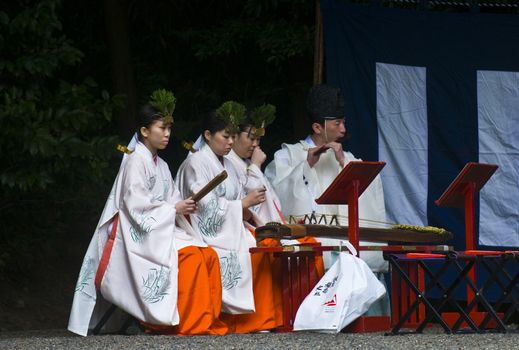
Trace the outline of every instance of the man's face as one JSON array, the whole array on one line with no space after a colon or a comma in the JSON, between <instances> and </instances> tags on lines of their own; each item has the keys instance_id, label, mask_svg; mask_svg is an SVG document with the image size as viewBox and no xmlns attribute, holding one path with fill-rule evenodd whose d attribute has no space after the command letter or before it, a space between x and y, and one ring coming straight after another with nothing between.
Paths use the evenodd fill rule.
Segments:
<instances>
[{"instance_id":1,"label":"man's face","mask_svg":"<svg viewBox=\"0 0 519 350\"><path fill-rule=\"evenodd\" d=\"M246 159L250 158L254 150L259 144L259 137L255 136L255 128L250 127L242 131L238 132L236 135L234 144L233 149L240 158Z\"/></svg>"},{"instance_id":2,"label":"man's face","mask_svg":"<svg viewBox=\"0 0 519 350\"><path fill-rule=\"evenodd\" d=\"M325 132L323 136L326 138L327 142L333 142L331 141L340 142L343 140L346 135L345 118L339 118L341 119L326 120L324 121L325 125Z\"/></svg>"}]
</instances>

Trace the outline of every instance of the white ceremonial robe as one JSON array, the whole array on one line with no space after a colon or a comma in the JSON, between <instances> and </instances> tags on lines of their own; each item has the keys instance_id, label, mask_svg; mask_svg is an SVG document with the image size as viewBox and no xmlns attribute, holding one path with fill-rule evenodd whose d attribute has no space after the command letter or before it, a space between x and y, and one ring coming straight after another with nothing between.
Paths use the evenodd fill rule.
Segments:
<instances>
[{"instance_id":1,"label":"white ceremonial robe","mask_svg":"<svg viewBox=\"0 0 519 350\"><path fill-rule=\"evenodd\" d=\"M265 177L260 168L250 162L250 160L245 160L241 158L232 150L226 157L231 161L239 176L244 188L244 195L245 195L254 190L263 187L266 189L265 195L266 199L264 202L249 208L254 212L256 221L258 226L262 226L269 222L282 222L282 219L278 210L281 210L281 205L278 197L269 181Z\"/></svg>"},{"instance_id":2,"label":"white ceremonial robe","mask_svg":"<svg viewBox=\"0 0 519 350\"><path fill-rule=\"evenodd\" d=\"M283 213L287 219L290 215L323 214L338 215L340 225L348 225L348 205L318 205L315 201L328 187L342 170L340 165L335 158L334 151L329 149L321 155L319 161L311 168L307 161L308 149L316 147L310 136L296 144L282 144L282 148L275 153L274 159L266 168L265 175L273 186L281 201ZM359 198L359 225L363 227L385 227L386 217L384 198L381 179L379 175L375 179ZM362 251L359 256L366 262L373 272L387 272L389 266L382 256L382 252ZM333 239L317 238L324 245L337 245L340 240ZM328 270L332 262L330 253L325 253L323 257L325 266ZM359 160L349 152L344 152L346 162ZM370 245L379 245L381 243L361 242ZM362 220L373 220L373 222Z\"/></svg>"},{"instance_id":3,"label":"white ceremonial robe","mask_svg":"<svg viewBox=\"0 0 519 350\"><path fill-rule=\"evenodd\" d=\"M178 250L188 246L207 246L182 215L176 216L175 204L181 199L179 191L175 187L168 166L161 158L157 157L155 162L151 153L142 143L137 143L134 152L124 159L85 256L76 286L68 328L72 332L85 336L89 328L93 328L102 316L108 303L112 303L142 321L153 324L173 326L179 323L177 303ZM107 243L117 214L118 218L112 249ZM106 266L98 292L94 282L97 274L103 270L101 266Z\"/></svg>"},{"instance_id":4,"label":"white ceremonial robe","mask_svg":"<svg viewBox=\"0 0 519 350\"><path fill-rule=\"evenodd\" d=\"M224 170L228 172L228 178L202 199L198 204L198 211L190 216L192 225L208 245L216 251L219 257L222 286L222 312L233 314L251 313L255 311L252 280L252 268L249 248L256 246L255 239L245 227L243 221L243 213L241 199L243 194L242 187L242 180L228 159L223 158L224 165L208 146L203 146L199 151L187 157L178 170L176 180L183 198L187 198L193 195Z\"/></svg>"},{"instance_id":5,"label":"white ceremonial robe","mask_svg":"<svg viewBox=\"0 0 519 350\"><path fill-rule=\"evenodd\" d=\"M270 222L277 222L282 223L284 218L282 216L281 203L274 189L268 180L264 175L260 168L250 162L250 160L245 160L241 158L232 150L227 157L232 163L240 177L241 181L244 185L244 196L256 189L264 186L266 189L264 202L250 208L254 216L254 220L257 227L262 226ZM296 245L301 243L296 240L280 240L281 245Z\"/></svg>"}]
</instances>

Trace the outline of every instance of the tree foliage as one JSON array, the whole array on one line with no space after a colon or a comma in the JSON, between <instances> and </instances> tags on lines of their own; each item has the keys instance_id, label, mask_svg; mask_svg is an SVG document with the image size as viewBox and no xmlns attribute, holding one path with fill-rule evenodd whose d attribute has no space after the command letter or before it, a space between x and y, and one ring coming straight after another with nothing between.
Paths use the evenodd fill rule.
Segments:
<instances>
[{"instance_id":1,"label":"tree foliage","mask_svg":"<svg viewBox=\"0 0 519 350\"><path fill-rule=\"evenodd\" d=\"M85 178L92 180L100 176L106 168L116 141L110 130L112 111L123 102L119 97L112 98L106 90L101 91L93 79L87 77L78 82L66 80L66 76L81 60L83 55L61 32L62 28L56 13L57 0L44 0L32 6L20 6L8 12L0 11L0 74L2 78L0 85L0 157L3 170L0 176L0 185L3 191L12 190L26 192L44 189L51 185Z\"/></svg>"},{"instance_id":2,"label":"tree foliage","mask_svg":"<svg viewBox=\"0 0 519 350\"><path fill-rule=\"evenodd\" d=\"M170 88L178 99L173 134L178 139L194 140L200 132L200 122L205 112L214 109L226 100L238 100L249 106L271 103L277 106L279 117L276 121L276 128L268 129L262 145L267 153L271 153L279 147L280 142L294 141L303 135L294 135L294 124L302 125L301 118L306 118L303 110L291 108L296 105L304 106L305 93L312 84L315 7L315 0L226 0L209 2L204 0L157 0L152 8L145 0L127 0L132 53L139 90L141 97L160 87ZM173 169L178 166L184 155L172 161Z\"/></svg>"},{"instance_id":3,"label":"tree foliage","mask_svg":"<svg viewBox=\"0 0 519 350\"><path fill-rule=\"evenodd\" d=\"M106 196L104 187L114 172L108 170L109 161L114 158L117 140L112 131L112 112L124 102L119 96L112 96L91 78L77 74L76 70L84 56L64 34L57 13L59 0L43 0L36 2L23 1L3 7L0 13L0 135L0 220L2 224L0 231L0 275L4 272L18 273L29 268L37 255L43 253L48 242L59 233L70 229L76 217L87 214L91 210L88 206ZM103 195L99 195L97 188L102 188Z\"/></svg>"}]
</instances>

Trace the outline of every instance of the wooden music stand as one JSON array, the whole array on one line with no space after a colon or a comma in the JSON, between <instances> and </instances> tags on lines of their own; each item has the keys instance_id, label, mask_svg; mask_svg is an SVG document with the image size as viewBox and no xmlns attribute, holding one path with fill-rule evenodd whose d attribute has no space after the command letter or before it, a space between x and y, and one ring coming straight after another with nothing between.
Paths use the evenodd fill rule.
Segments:
<instances>
[{"instance_id":1,"label":"wooden music stand","mask_svg":"<svg viewBox=\"0 0 519 350\"><path fill-rule=\"evenodd\" d=\"M319 204L348 204L348 231L347 238L356 249L358 254L362 247L359 247L359 223L358 200L361 195L375 178L386 164L385 162L350 161L346 166L339 174L332 183L319 198L314 201ZM387 316L360 316L346 328L346 332L365 332L384 331L390 329L390 318Z\"/></svg>"},{"instance_id":2,"label":"wooden music stand","mask_svg":"<svg viewBox=\"0 0 519 350\"><path fill-rule=\"evenodd\" d=\"M477 197L479 192L498 168L496 164L487 164L472 162L468 162L456 177L441 196L435 202L436 205L446 207L453 207L464 208L465 212L465 224L466 252L476 250L475 209ZM471 303L475 296L474 292L468 288L467 291L467 303ZM475 312L471 312L471 318L478 320L483 318L485 313ZM468 277L476 284L476 272L473 267L468 273ZM450 324L455 319L456 315L447 313L444 316Z\"/></svg>"},{"instance_id":3,"label":"wooden music stand","mask_svg":"<svg viewBox=\"0 0 519 350\"><path fill-rule=\"evenodd\" d=\"M476 196L481 189L498 168L498 166L493 164L487 164L468 162L441 196L435 202L436 205L446 207L457 207L465 209L465 222L466 250L473 250L476 248L475 241L476 236L475 229L475 206Z\"/></svg>"},{"instance_id":4,"label":"wooden music stand","mask_svg":"<svg viewBox=\"0 0 519 350\"><path fill-rule=\"evenodd\" d=\"M314 201L319 204L348 204L348 236L346 237L359 252L359 225L358 198L375 178L386 164L385 162L350 161L346 166L339 174L332 183L319 198Z\"/></svg>"}]
</instances>

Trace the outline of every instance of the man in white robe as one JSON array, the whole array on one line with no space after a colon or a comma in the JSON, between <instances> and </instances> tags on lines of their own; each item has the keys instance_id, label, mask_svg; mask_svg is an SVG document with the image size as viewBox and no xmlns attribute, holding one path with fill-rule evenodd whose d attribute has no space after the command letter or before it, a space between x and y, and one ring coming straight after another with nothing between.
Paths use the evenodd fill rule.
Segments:
<instances>
[{"instance_id":1,"label":"man in white robe","mask_svg":"<svg viewBox=\"0 0 519 350\"><path fill-rule=\"evenodd\" d=\"M358 160L349 152L343 151L341 142L347 133L344 122L344 104L339 89L324 85L320 85L311 89L308 96L307 108L312 120L312 134L305 139L296 144L282 144L282 148L275 153L274 160L266 167L265 174L273 186L281 201L283 214L287 217L291 215L300 216L313 213L317 215L324 214L338 216L340 224L347 225L348 219L348 210L347 205L318 205L315 201L329 186L348 162ZM386 217L384 198L381 179L378 175L371 184L359 198L359 225L365 227L385 227ZM381 252L363 251L359 255L382 280L383 273L388 271L388 264L383 258ZM325 267L329 268L333 262L333 255L325 252L324 257ZM318 239L324 245L338 245L340 240L328 239ZM384 305L381 313L385 314L389 313L388 305ZM371 242L361 242L361 244L378 245Z\"/></svg>"}]
</instances>

